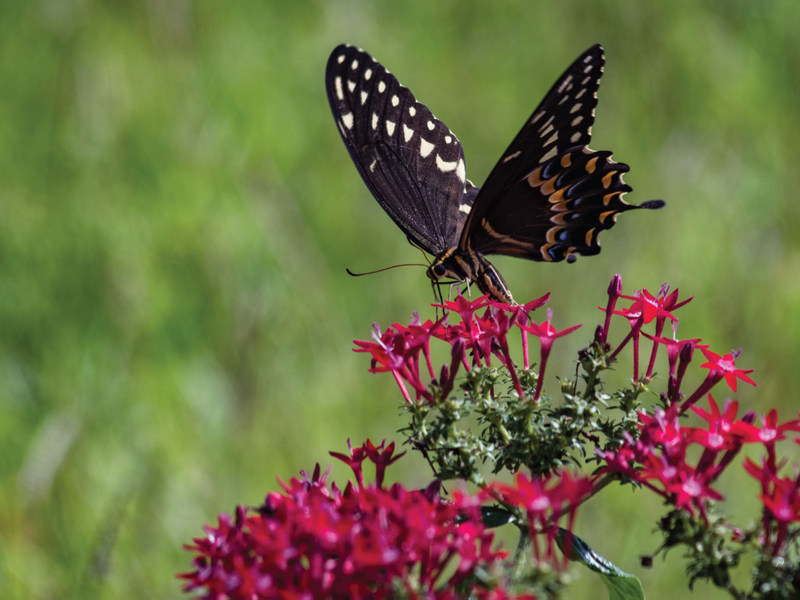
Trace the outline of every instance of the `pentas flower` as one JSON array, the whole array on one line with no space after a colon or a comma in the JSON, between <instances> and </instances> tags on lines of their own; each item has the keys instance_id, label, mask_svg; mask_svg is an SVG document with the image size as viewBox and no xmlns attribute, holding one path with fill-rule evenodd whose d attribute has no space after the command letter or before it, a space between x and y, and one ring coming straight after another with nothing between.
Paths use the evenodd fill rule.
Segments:
<instances>
[{"instance_id":1,"label":"pentas flower","mask_svg":"<svg viewBox=\"0 0 800 600\"><path fill-rule=\"evenodd\" d=\"M708 361L700 366L709 369L709 373L697 389L681 406L681 412L685 410L710 391L717 383L724 379L733 392L737 390L737 380L740 379L756 387L758 385L746 375L754 369L736 369L735 360L741 352L734 352L721 356L708 349L706 345L698 345Z\"/></svg>"},{"instance_id":2,"label":"pentas flower","mask_svg":"<svg viewBox=\"0 0 800 600\"><path fill-rule=\"evenodd\" d=\"M202 599L254 600L296 598L324 598L353 600L396 597L400 590L405 597L422 599L491 598L513 597L505 592L474 583L495 569L506 553L490 549L494 537L483 525L477 500L456 493L450 501L441 500L434 486L425 491L408 490L397 484L387 489L377 482L368 486L358 479L343 491L325 481L328 474L316 469L313 477L282 484L284 493L271 493L257 510L238 507L233 518L222 514L217 525L205 527L207 535L186 548L195 553L194 570L179 576L186 580L185 591L198 590ZM345 461L352 466L368 460L381 469L394 460L392 446L368 444L352 450Z\"/></svg>"},{"instance_id":3,"label":"pentas flower","mask_svg":"<svg viewBox=\"0 0 800 600\"><path fill-rule=\"evenodd\" d=\"M597 307L605 311L605 322L596 332L595 338L604 348L607 344L607 339L610 328L611 318L615 311L616 304L621 295L622 289L622 279L619 274L615 274L612 278L607 289L608 298L606 308Z\"/></svg>"},{"instance_id":4,"label":"pentas flower","mask_svg":"<svg viewBox=\"0 0 800 600\"><path fill-rule=\"evenodd\" d=\"M734 393L737 389L737 380L740 379L754 386L758 385L746 375L754 370L752 369L745 370L736 368L735 359L741 353L739 351L721 356L706 348L701 348L702 352L709 361L701 365L702 368L707 368L713 371L720 371L728 385Z\"/></svg>"},{"instance_id":5,"label":"pentas flower","mask_svg":"<svg viewBox=\"0 0 800 600\"><path fill-rule=\"evenodd\" d=\"M484 489L480 497L497 499L509 506L517 507L525 512L530 531L535 560L553 564L562 569L566 568L568 557L570 553L568 548L562 553L556 553L556 539L560 533L556 524L561 517L567 516L566 530L572 531L578 506L586 499L593 489L592 479L565 471L558 474L545 477L530 478L523 473L517 473L514 484L495 483ZM540 548L538 540L541 535L546 541L544 553Z\"/></svg>"},{"instance_id":6,"label":"pentas flower","mask_svg":"<svg viewBox=\"0 0 800 600\"><path fill-rule=\"evenodd\" d=\"M546 365L554 340L564 336L578 329L581 325L576 325L558 332L551 324L552 316L552 310L548 308L547 315L547 320L539 324L532 322L526 325L521 325L521 329L539 337L541 350L538 380L534 396L534 402L538 402L541 394L543 384Z\"/></svg>"},{"instance_id":7,"label":"pentas flower","mask_svg":"<svg viewBox=\"0 0 800 600\"><path fill-rule=\"evenodd\" d=\"M722 500L722 495L710 486L718 473L713 469L704 470L694 467L687 462L685 452L669 455L665 453L660 455L652 454L646 457L641 470L638 475L638 481L647 484L666 498L676 507L685 509L693 514L697 511L704 516L707 500Z\"/></svg>"},{"instance_id":8,"label":"pentas flower","mask_svg":"<svg viewBox=\"0 0 800 600\"><path fill-rule=\"evenodd\" d=\"M691 301L692 297L679 302L678 299L678 289L669 294L669 286L664 285L655 296L645 288L631 296L622 295L621 297L632 300L632 305L627 309L628 313L637 313L641 315L643 323L647 324L654 320L659 318L677 321L677 319L670 311L677 309Z\"/></svg>"},{"instance_id":9,"label":"pentas flower","mask_svg":"<svg viewBox=\"0 0 800 600\"><path fill-rule=\"evenodd\" d=\"M778 415L777 410L771 409L766 415L761 417L761 427L753 425L752 421L748 423L738 423L736 426L736 433L740 435L742 439L748 442L758 442L762 443L767 451L769 459L775 463L776 451L776 442L786 439L786 432L800 432L800 420L796 419L788 421L782 424L778 422Z\"/></svg>"},{"instance_id":10,"label":"pentas flower","mask_svg":"<svg viewBox=\"0 0 800 600\"><path fill-rule=\"evenodd\" d=\"M382 335L377 325L374 326L373 335L374 342L354 340L355 352L369 352L372 357L371 372L391 372L402 392L406 402L412 402L405 383L410 384L415 393L415 399L418 403L422 398L431 402L433 398L422 380L420 372L420 353L424 350L429 370L432 376L432 366L430 365L428 344L430 336L438 332L441 324L429 322L410 327L388 328Z\"/></svg>"},{"instance_id":11,"label":"pentas flower","mask_svg":"<svg viewBox=\"0 0 800 600\"><path fill-rule=\"evenodd\" d=\"M673 403L665 410L657 407L652 415L642 412L639 416L640 435L638 440L626 435L621 447L615 451L597 452L605 463L603 470L610 473L616 472L642 484L664 497L668 502L693 514L705 515L708 502L722 499L721 494L711 486L739 451L744 441L738 430L747 421L735 419L737 405L733 403L727 405L722 413L713 398L709 396L710 411L695 409L697 413L709 423L707 430L687 426L681 423L679 407ZM694 463L688 459L692 445L700 445L703 449L699 458Z\"/></svg>"},{"instance_id":12,"label":"pentas flower","mask_svg":"<svg viewBox=\"0 0 800 600\"><path fill-rule=\"evenodd\" d=\"M693 441L711 450L730 450L741 446L742 437L737 431L744 423L735 419L738 409L738 402L727 400L724 407L724 411L720 411L719 407L710 393L708 397L710 412L692 405L691 410L708 423L708 429L701 429L697 428L692 430L692 437Z\"/></svg>"},{"instance_id":13,"label":"pentas flower","mask_svg":"<svg viewBox=\"0 0 800 600\"><path fill-rule=\"evenodd\" d=\"M428 385L435 380L435 371L430 358L430 338L440 339L452 345L452 360L449 366L443 366L440 370L438 382L443 396L450 392L459 366L468 370L473 366L491 365L493 356L499 359L509 374L519 398L524 395L509 348L508 335L515 326L523 332L524 365L529 365L526 335L532 332L542 340L543 355L542 370L553 339L571 332L575 327L558 333L548 323L528 325L529 312L547 302L548 295L523 305L511 305L491 300L486 296L471 301L460 295L455 300L432 305L450 312L435 322L429 320L423 323L416 314L408 328L395 322L382 334L376 324L373 333L373 341L354 340L355 352L366 352L372 355L371 372L391 372L400 388L406 402L434 402L434 397ZM461 323L451 324L446 321L450 313L457 313L461 319ZM425 367L421 368L421 356L425 356ZM467 350L471 352L471 364L467 357ZM427 368L427 383L422 378Z\"/></svg>"},{"instance_id":14,"label":"pentas flower","mask_svg":"<svg viewBox=\"0 0 800 600\"><path fill-rule=\"evenodd\" d=\"M646 289L636 292L633 296L619 295L620 298L625 298L633 301L629 307L617 310L612 307L610 302L606 309L601 309L607 311L606 322L606 330L608 326L608 311L623 316L629 321L631 330L611 355L614 359L630 340L633 345L634 373L634 380L639 380L639 339L642 326L656 320L656 337L660 337L667 319L677 322L677 318L669 312L679 308L691 301L692 297L678 302L678 289L669 294L669 287L665 283L656 296ZM652 378L658 347L654 345L645 375L646 379ZM608 333L600 336L605 339Z\"/></svg>"},{"instance_id":15,"label":"pentas flower","mask_svg":"<svg viewBox=\"0 0 800 600\"><path fill-rule=\"evenodd\" d=\"M748 458L744 464L744 469L761 483L761 493L759 497L763 505L762 524L762 535L764 547L768 549L772 556L776 556L781 553L791 523L800 522L800 475L796 470L794 478L782 477L778 476L778 468L774 461L769 458L763 459L760 465Z\"/></svg>"},{"instance_id":16,"label":"pentas flower","mask_svg":"<svg viewBox=\"0 0 800 600\"><path fill-rule=\"evenodd\" d=\"M656 352L655 345L660 344L665 346L667 350L668 368L668 378L666 398L669 403L677 403L680 399L680 388L682 380L695 348L701 340L700 338L681 340L674 338L668 338L642 333L648 338L655 342L654 349L650 356L655 356ZM653 361L648 369L647 377L652 376ZM673 323L673 337L677 334L677 324Z\"/></svg>"}]
</instances>

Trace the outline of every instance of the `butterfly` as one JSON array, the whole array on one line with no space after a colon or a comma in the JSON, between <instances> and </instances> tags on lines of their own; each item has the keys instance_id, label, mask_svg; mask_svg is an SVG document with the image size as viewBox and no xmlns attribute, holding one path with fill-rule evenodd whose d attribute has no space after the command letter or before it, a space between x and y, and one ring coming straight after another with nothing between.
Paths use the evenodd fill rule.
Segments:
<instances>
[{"instance_id":1,"label":"butterfly","mask_svg":"<svg viewBox=\"0 0 800 600\"><path fill-rule=\"evenodd\" d=\"M426 271L433 284L449 281L472 283L498 301L515 304L506 282L484 255L494 254L515 256L536 261L574 261L578 255L599 254L598 233L613 226L619 213L636 208L656 209L665 204L659 199L632 206L621 198L632 189L622 179L629 165L612 161L610 151L594 151L588 148L604 61L603 47L598 44L584 51L558 79L498 161L480 190L466 178L463 149L457 137L367 52L349 45L336 46L328 60L325 78L327 94L336 124L353 162L375 199L413 243L435 257Z\"/></svg>"}]
</instances>

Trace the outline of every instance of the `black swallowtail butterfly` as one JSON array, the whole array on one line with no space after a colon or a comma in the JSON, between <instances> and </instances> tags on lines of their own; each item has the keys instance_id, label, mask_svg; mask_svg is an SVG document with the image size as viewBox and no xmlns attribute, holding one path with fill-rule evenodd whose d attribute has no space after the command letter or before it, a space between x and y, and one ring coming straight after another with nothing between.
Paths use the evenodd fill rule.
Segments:
<instances>
[{"instance_id":1,"label":"black swallowtail butterfly","mask_svg":"<svg viewBox=\"0 0 800 600\"><path fill-rule=\"evenodd\" d=\"M352 160L377 201L413 243L436 257L426 272L434 283L444 279L476 283L482 292L508 304L514 302L503 279L484 254L512 255L537 261L574 261L577 255L599 254L598 233L613 226L619 213L634 208L659 208L665 203L657 199L638 205L627 204L621 196L632 189L621 178L630 167L610 160L611 152L588 149L597 100L596 95L605 60L600 44L589 48L561 75L493 169L481 190L466 178L463 150L456 136L369 54L348 44L334 48L326 67L326 88L333 115Z\"/></svg>"}]
</instances>

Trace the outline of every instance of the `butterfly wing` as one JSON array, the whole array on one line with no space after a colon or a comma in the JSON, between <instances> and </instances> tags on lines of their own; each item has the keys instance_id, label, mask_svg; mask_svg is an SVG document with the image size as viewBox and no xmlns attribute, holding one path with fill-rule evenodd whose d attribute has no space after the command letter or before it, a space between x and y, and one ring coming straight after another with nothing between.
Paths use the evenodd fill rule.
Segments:
<instances>
[{"instance_id":1,"label":"butterfly wing","mask_svg":"<svg viewBox=\"0 0 800 600\"><path fill-rule=\"evenodd\" d=\"M341 135L353 161L366 184L381 206L414 243L435 255L457 243L477 189L466 180L463 150L456 136L369 54L350 45L340 45L331 53L326 70L326 87L330 105Z\"/></svg>"},{"instance_id":2,"label":"butterfly wing","mask_svg":"<svg viewBox=\"0 0 800 600\"><path fill-rule=\"evenodd\" d=\"M460 239L461 249L486 254L505 254L541 261L574 260L576 254L597 254L600 250L597 238L599 232L612 226L620 212L635 208L657 208L664 203L656 201L636 206L622 201L622 195L632 189L622 179L622 174L630 169L627 165L611 161L609 152L594 152L588 148L597 100L596 96L604 64L603 48L596 44L578 57L556 82L495 166L477 197Z\"/></svg>"},{"instance_id":3,"label":"butterfly wing","mask_svg":"<svg viewBox=\"0 0 800 600\"><path fill-rule=\"evenodd\" d=\"M509 146L488 177L482 189L482 196L495 199L546 160L562 153L572 147L589 145L594 118L594 111L597 104L597 92L605 61L602 47L598 44L590 48L574 61L555 83ZM489 203L472 218L481 218Z\"/></svg>"},{"instance_id":4,"label":"butterfly wing","mask_svg":"<svg viewBox=\"0 0 800 600\"><path fill-rule=\"evenodd\" d=\"M469 249L485 254L504 254L540 261L574 260L577 255L593 255L600 252L598 233L613 226L619 213L635 208L660 208L664 203L660 201L652 201L637 205L631 205L622 200L622 195L632 189L622 180L622 175L629 170L628 166L610 159L611 153L606 151L594 152L584 146L571 149L546 161L492 202L491 210L484 216L467 241Z\"/></svg>"}]
</instances>

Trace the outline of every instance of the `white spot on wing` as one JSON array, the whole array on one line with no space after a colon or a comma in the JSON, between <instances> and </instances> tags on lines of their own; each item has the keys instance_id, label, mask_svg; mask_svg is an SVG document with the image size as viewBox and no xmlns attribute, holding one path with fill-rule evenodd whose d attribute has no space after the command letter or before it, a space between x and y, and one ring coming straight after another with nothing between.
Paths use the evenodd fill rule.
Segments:
<instances>
[{"instance_id":1,"label":"white spot on wing","mask_svg":"<svg viewBox=\"0 0 800 600\"><path fill-rule=\"evenodd\" d=\"M463 159L459 159L458 164L456 170L456 174L460 181L464 183L466 179L465 166Z\"/></svg>"},{"instance_id":2,"label":"white spot on wing","mask_svg":"<svg viewBox=\"0 0 800 600\"><path fill-rule=\"evenodd\" d=\"M445 135L444 140L445 138L445 142L449 144L452 143L452 136L448 135Z\"/></svg>"},{"instance_id":3,"label":"white spot on wing","mask_svg":"<svg viewBox=\"0 0 800 600\"><path fill-rule=\"evenodd\" d=\"M367 68L364 73L364 77L365 81L368 81L371 77L373 72L371 68Z\"/></svg>"},{"instance_id":4,"label":"white spot on wing","mask_svg":"<svg viewBox=\"0 0 800 600\"><path fill-rule=\"evenodd\" d=\"M396 125L394 122L387 120L386 122L386 126L387 132L389 136L392 136L395 130Z\"/></svg>"},{"instance_id":5,"label":"white spot on wing","mask_svg":"<svg viewBox=\"0 0 800 600\"><path fill-rule=\"evenodd\" d=\"M557 150L555 146L544 155L542 157L539 164L543 163L551 158L552 158L557 155Z\"/></svg>"},{"instance_id":6,"label":"white spot on wing","mask_svg":"<svg viewBox=\"0 0 800 600\"><path fill-rule=\"evenodd\" d=\"M420 138L420 153L423 158L427 157L431 152L434 148L434 145L422 138Z\"/></svg>"},{"instance_id":7,"label":"white spot on wing","mask_svg":"<svg viewBox=\"0 0 800 600\"><path fill-rule=\"evenodd\" d=\"M579 115L571 122L571 126L573 127L577 126L583 119L583 116Z\"/></svg>"},{"instance_id":8,"label":"white spot on wing","mask_svg":"<svg viewBox=\"0 0 800 600\"><path fill-rule=\"evenodd\" d=\"M576 132L571 136L570 141L573 143L577 143L579 140L581 135L580 132Z\"/></svg>"},{"instance_id":9,"label":"white spot on wing","mask_svg":"<svg viewBox=\"0 0 800 600\"><path fill-rule=\"evenodd\" d=\"M409 115L413 117L416 113L416 109L414 106L410 106L409 109Z\"/></svg>"},{"instance_id":10,"label":"white spot on wing","mask_svg":"<svg viewBox=\"0 0 800 600\"><path fill-rule=\"evenodd\" d=\"M377 161L377 159L373 159L373 160L369 166L370 171L373 172L374 172Z\"/></svg>"},{"instance_id":11,"label":"white spot on wing","mask_svg":"<svg viewBox=\"0 0 800 600\"><path fill-rule=\"evenodd\" d=\"M434 125L433 121L429 120L427 123L427 128L432 131L435 127L435 123Z\"/></svg>"},{"instance_id":12,"label":"white spot on wing","mask_svg":"<svg viewBox=\"0 0 800 600\"><path fill-rule=\"evenodd\" d=\"M551 115L544 124L542 124L539 128L540 135L542 136L546 135L546 131L550 132L549 131L549 129L552 129L552 124L554 120L554 115Z\"/></svg>"},{"instance_id":13,"label":"white spot on wing","mask_svg":"<svg viewBox=\"0 0 800 600\"><path fill-rule=\"evenodd\" d=\"M472 206L466 203L462 203L459 207L459 211L464 213L468 215L471 211Z\"/></svg>"},{"instance_id":14,"label":"white spot on wing","mask_svg":"<svg viewBox=\"0 0 800 600\"><path fill-rule=\"evenodd\" d=\"M581 98L585 93L586 92L586 88L582 88L575 96L575 98L576 100Z\"/></svg>"},{"instance_id":15,"label":"white spot on wing","mask_svg":"<svg viewBox=\"0 0 800 600\"><path fill-rule=\"evenodd\" d=\"M453 161L451 162L443 160L438 153L436 156L436 164L438 169L442 172L446 172L455 171L460 161Z\"/></svg>"},{"instance_id":16,"label":"white spot on wing","mask_svg":"<svg viewBox=\"0 0 800 600\"><path fill-rule=\"evenodd\" d=\"M347 86L349 91L352 92L355 90L356 84L354 81L347 80Z\"/></svg>"},{"instance_id":17,"label":"white spot on wing","mask_svg":"<svg viewBox=\"0 0 800 600\"><path fill-rule=\"evenodd\" d=\"M352 70L356 70L358 67L359 63L357 59L354 59L351 64L351 68Z\"/></svg>"},{"instance_id":18,"label":"white spot on wing","mask_svg":"<svg viewBox=\"0 0 800 600\"><path fill-rule=\"evenodd\" d=\"M378 91L379 93L383 93L384 92L386 88L386 84L382 81L378 83Z\"/></svg>"},{"instance_id":19,"label":"white spot on wing","mask_svg":"<svg viewBox=\"0 0 800 600\"><path fill-rule=\"evenodd\" d=\"M544 142L543 146L548 146L556 142L558 138L558 134L556 131L548 140Z\"/></svg>"},{"instance_id":20,"label":"white spot on wing","mask_svg":"<svg viewBox=\"0 0 800 600\"><path fill-rule=\"evenodd\" d=\"M343 63L345 59L345 56L346 55L342 54L337 57L337 62L338 64L342 64Z\"/></svg>"},{"instance_id":21,"label":"white spot on wing","mask_svg":"<svg viewBox=\"0 0 800 600\"><path fill-rule=\"evenodd\" d=\"M391 98L391 103L394 107L398 106L399 102L399 98L397 95L393 95Z\"/></svg>"},{"instance_id":22,"label":"white spot on wing","mask_svg":"<svg viewBox=\"0 0 800 600\"><path fill-rule=\"evenodd\" d=\"M502 159L502 163L506 163L511 160L512 160L517 157L521 154L521 151L517 151L507 156Z\"/></svg>"},{"instance_id":23,"label":"white spot on wing","mask_svg":"<svg viewBox=\"0 0 800 600\"><path fill-rule=\"evenodd\" d=\"M337 76L334 81L335 87L336 96L340 101L344 99L344 94L342 86L342 81L341 77Z\"/></svg>"},{"instance_id":24,"label":"white spot on wing","mask_svg":"<svg viewBox=\"0 0 800 600\"><path fill-rule=\"evenodd\" d=\"M586 73L588 73L592 71L593 70L593 66L592 65L588 65L584 68L583 72Z\"/></svg>"},{"instance_id":25,"label":"white spot on wing","mask_svg":"<svg viewBox=\"0 0 800 600\"><path fill-rule=\"evenodd\" d=\"M409 142L413 136L414 131L405 124L403 124L403 135L405 142Z\"/></svg>"},{"instance_id":26,"label":"white spot on wing","mask_svg":"<svg viewBox=\"0 0 800 600\"><path fill-rule=\"evenodd\" d=\"M375 130L377 129L378 120L378 116L377 114L373 112L372 116L371 125L372 129Z\"/></svg>"},{"instance_id":27,"label":"white spot on wing","mask_svg":"<svg viewBox=\"0 0 800 600\"><path fill-rule=\"evenodd\" d=\"M582 107L582 103L578 102L570 109L570 114L577 112Z\"/></svg>"},{"instance_id":28,"label":"white spot on wing","mask_svg":"<svg viewBox=\"0 0 800 600\"><path fill-rule=\"evenodd\" d=\"M361 104L363 105L365 104L368 97L368 93L367 92L362 90L361 93Z\"/></svg>"},{"instance_id":29,"label":"white spot on wing","mask_svg":"<svg viewBox=\"0 0 800 600\"><path fill-rule=\"evenodd\" d=\"M341 119L342 123L347 130L352 129L353 123L353 114L351 113L346 113L341 116Z\"/></svg>"}]
</instances>

